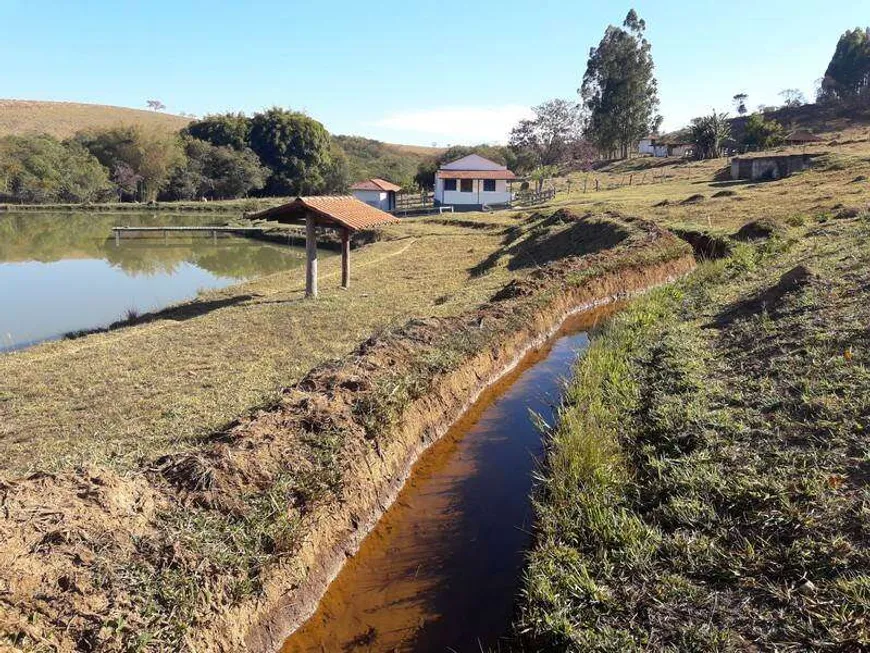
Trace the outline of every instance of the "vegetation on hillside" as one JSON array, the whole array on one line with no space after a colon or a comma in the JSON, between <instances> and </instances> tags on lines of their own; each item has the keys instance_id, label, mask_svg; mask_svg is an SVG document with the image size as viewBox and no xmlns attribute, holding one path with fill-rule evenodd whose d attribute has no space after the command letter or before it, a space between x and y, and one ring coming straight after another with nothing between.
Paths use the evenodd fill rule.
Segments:
<instances>
[{"instance_id":1,"label":"vegetation on hillside","mask_svg":"<svg viewBox=\"0 0 870 653\"><path fill-rule=\"evenodd\" d=\"M113 200L130 202L212 200L260 196L347 192L353 182L370 177L386 178L412 190L416 171L421 162L433 160L439 150L391 145L360 137L330 136L320 123L300 113L275 108L249 117L239 113L213 115L188 123L180 132L146 122L83 129L60 140L52 135L37 133L0 137L0 202L23 203L89 203Z\"/></svg>"}]
</instances>

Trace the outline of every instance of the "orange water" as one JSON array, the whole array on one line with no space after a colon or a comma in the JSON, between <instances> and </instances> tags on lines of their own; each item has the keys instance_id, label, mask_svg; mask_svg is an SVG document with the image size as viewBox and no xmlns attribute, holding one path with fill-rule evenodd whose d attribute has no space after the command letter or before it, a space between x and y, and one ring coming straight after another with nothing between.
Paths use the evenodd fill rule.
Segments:
<instances>
[{"instance_id":1,"label":"orange water","mask_svg":"<svg viewBox=\"0 0 870 653\"><path fill-rule=\"evenodd\" d=\"M530 543L531 511L529 496L535 460L542 455L542 442L532 412L549 422L577 355L588 343L586 331L614 308L606 307L570 318L547 344L527 355L517 368L488 390L439 442L423 454L399 496L328 589L315 614L285 642L281 653L364 651L454 651L460 653L504 649L521 575L524 551Z\"/></svg>"}]
</instances>

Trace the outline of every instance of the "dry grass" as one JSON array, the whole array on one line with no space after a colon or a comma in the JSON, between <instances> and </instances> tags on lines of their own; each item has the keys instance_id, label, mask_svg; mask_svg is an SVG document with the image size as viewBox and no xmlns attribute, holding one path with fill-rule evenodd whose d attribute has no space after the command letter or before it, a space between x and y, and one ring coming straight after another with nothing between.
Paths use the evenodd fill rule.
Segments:
<instances>
[{"instance_id":1,"label":"dry grass","mask_svg":"<svg viewBox=\"0 0 870 653\"><path fill-rule=\"evenodd\" d=\"M854 180L862 175L870 177L870 142L858 142L834 147L826 145L807 148L807 153L819 154L814 168L781 181L753 183L747 182L716 181L717 174L728 166L729 159L702 161L662 161L646 158L617 163L590 174L586 193L582 193L584 173L571 175L571 194L567 194L567 182L560 179L558 202L591 210L614 209L653 220L665 226L707 230L714 233L732 233L747 221L763 217L781 221L808 220L827 215L831 216L844 207L862 206L870 202L870 184ZM695 195L703 195L705 199L684 204L685 200ZM723 190L734 191L733 195L712 197ZM594 192L594 178L599 178L601 191ZM633 183L627 186L630 175Z\"/></svg>"},{"instance_id":2,"label":"dry grass","mask_svg":"<svg viewBox=\"0 0 870 653\"><path fill-rule=\"evenodd\" d=\"M321 362L343 356L375 331L417 317L453 315L484 302L513 275L504 265L496 265L489 273L469 280L469 270L502 246L504 225L518 222L512 215L480 216L492 229L475 229L427 219L409 219L388 231L386 240L353 252L351 291L339 289L339 259L330 256L321 261L321 298L316 302L303 301L303 272L300 268L203 295L199 302L225 300L224 307L186 321L164 320L76 340L44 344L33 349L0 357L0 468L6 472L54 469L82 463L102 463L127 468L143 456L187 447L191 438L210 433L252 408L271 402L278 392Z\"/></svg>"},{"instance_id":3,"label":"dry grass","mask_svg":"<svg viewBox=\"0 0 870 653\"><path fill-rule=\"evenodd\" d=\"M95 128L105 128L133 124L164 129L173 132L180 130L190 122L189 118L170 114L122 107L66 102L58 102L0 99L0 136L28 133L47 133L60 138L67 138L79 131Z\"/></svg>"},{"instance_id":4,"label":"dry grass","mask_svg":"<svg viewBox=\"0 0 870 653\"><path fill-rule=\"evenodd\" d=\"M866 650L870 645L867 547L867 430L870 425L867 324L870 319L870 238L866 182L855 180L868 168L868 144L855 144L826 155L815 169L782 181L732 186L744 200L711 199L710 177L717 164L685 164L668 170L675 178L657 185L599 192L615 205L637 207L670 197L672 204L652 212L663 223L740 236L730 241L730 256L701 266L690 279L649 296L619 315L578 365L556 428L549 434L549 450L536 495L537 543L530 555L521 607L518 650L540 651L753 650ZM707 198L691 205L673 204L697 192Z\"/></svg>"}]
</instances>

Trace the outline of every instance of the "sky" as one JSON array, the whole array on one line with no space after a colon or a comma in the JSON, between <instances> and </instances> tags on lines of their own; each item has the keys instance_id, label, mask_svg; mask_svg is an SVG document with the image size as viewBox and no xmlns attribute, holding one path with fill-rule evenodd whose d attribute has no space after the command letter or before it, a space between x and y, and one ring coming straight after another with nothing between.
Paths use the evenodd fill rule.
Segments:
<instances>
[{"instance_id":1,"label":"sky","mask_svg":"<svg viewBox=\"0 0 870 653\"><path fill-rule=\"evenodd\" d=\"M336 134L354 134L391 142L438 146L506 141L511 127L539 103L557 97L576 98L590 48L598 44L608 24L620 24L632 5L645 21L655 63L665 131L672 130L713 109L733 112L732 95L747 92L749 108L780 103L779 91L797 87L810 99L843 30L870 24L870 0L637 0L625 3L580 0L372 1L182 0L0 0L0 55L4 64L0 80L0 98L85 102L143 108L147 99L160 99L171 113L205 114L228 111L255 112L275 105L306 112Z\"/></svg>"}]
</instances>

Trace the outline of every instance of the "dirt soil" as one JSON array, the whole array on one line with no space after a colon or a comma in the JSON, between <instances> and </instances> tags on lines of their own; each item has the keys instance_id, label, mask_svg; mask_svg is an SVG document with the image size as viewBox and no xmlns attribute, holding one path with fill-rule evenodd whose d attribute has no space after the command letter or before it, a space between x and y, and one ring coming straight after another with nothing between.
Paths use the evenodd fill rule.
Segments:
<instances>
[{"instance_id":1,"label":"dirt soil","mask_svg":"<svg viewBox=\"0 0 870 653\"><path fill-rule=\"evenodd\" d=\"M521 280L514 280L478 309L456 317L411 320L402 327L376 334L345 359L313 369L301 382L285 390L274 405L243 418L186 453L160 457L127 474L96 468L0 480L0 649L44 651L126 651L130 650L273 651L312 611L331 579L394 499L416 458L450 426L487 386L509 370L531 348L549 336L569 313L671 280L695 266L690 246L651 223L612 214L579 216L565 210L554 216L531 216L522 234L506 232L504 253L515 266L538 266ZM540 261L547 225L561 227L560 258Z\"/></svg>"}]
</instances>

